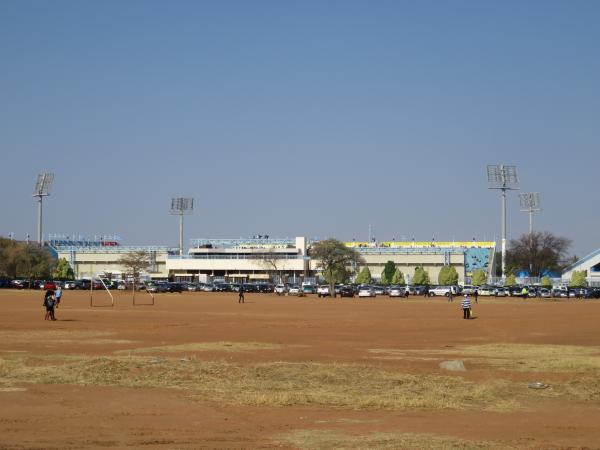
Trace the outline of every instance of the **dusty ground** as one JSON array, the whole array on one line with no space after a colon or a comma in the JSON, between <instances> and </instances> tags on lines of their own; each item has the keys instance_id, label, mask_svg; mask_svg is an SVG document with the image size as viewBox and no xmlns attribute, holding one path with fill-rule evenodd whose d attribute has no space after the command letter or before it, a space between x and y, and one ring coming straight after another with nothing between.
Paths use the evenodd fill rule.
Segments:
<instances>
[{"instance_id":1,"label":"dusty ground","mask_svg":"<svg viewBox=\"0 0 600 450\"><path fill-rule=\"evenodd\" d=\"M600 448L600 301L553 301L481 298L473 320L464 321L458 304L438 299L329 299L280 297L247 293L245 304L238 304L236 294L194 293L156 295L156 306L132 306L130 294L115 292L116 306L89 307L89 293L66 291L55 322L43 321L42 292L1 290L0 299L0 449L153 448L180 449L331 448L561 448ZM450 372L439 368L440 361L464 360L466 372ZM94 293L97 306L110 304L105 293ZM549 389L528 389L530 381L548 383Z\"/></svg>"}]
</instances>

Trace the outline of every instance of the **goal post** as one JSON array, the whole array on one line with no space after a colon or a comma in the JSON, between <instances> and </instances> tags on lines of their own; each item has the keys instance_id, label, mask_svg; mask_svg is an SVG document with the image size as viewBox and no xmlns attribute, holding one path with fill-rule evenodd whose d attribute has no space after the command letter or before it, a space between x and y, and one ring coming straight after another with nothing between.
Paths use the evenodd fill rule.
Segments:
<instances>
[{"instance_id":1,"label":"goal post","mask_svg":"<svg viewBox=\"0 0 600 450\"><path fill-rule=\"evenodd\" d=\"M97 278L100 282L108 294L111 300L111 304L109 305L94 305L93 301L94 281L94 277L91 277L90 282L90 307L99 306L109 306L114 307L114 297L100 275L97 275Z\"/></svg>"}]
</instances>

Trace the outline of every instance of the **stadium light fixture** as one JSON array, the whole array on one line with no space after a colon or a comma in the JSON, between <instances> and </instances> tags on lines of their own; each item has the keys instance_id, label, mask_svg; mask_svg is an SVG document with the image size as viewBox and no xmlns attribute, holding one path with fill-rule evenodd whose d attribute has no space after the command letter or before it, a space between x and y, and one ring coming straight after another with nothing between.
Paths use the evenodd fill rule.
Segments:
<instances>
[{"instance_id":1,"label":"stadium light fixture","mask_svg":"<svg viewBox=\"0 0 600 450\"><path fill-rule=\"evenodd\" d=\"M183 216L186 214L190 214L193 210L193 206L194 198L178 198L171 198L171 214L179 215L180 219L179 234L179 253L181 257L183 254Z\"/></svg>"},{"instance_id":2,"label":"stadium light fixture","mask_svg":"<svg viewBox=\"0 0 600 450\"><path fill-rule=\"evenodd\" d=\"M502 257L502 277L506 278L506 243L507 227L506 204L506 190L519 190L519 183L516 166L500 164L502 165L487 165L488 188L501 190L501 221L502 239L501 243Z\"/></svg>"},{"instance_id":3,"label":"stadium light fixture","mask_svg":"<svg viewBox=\"0 0 600 450\"><path fill-rule=\"evenodd\" d=\"M43 246L43 233L42 229L43 221L42 219L43 215L43 197L50 195L50 190L52 186L54 179L54 174L49 172L45 172L38 175L35 186L33 196L38 198L38 245Z\"/></svg>"},{"instance_id":4,"label":"stadium light fixture","mask_svg":"<svg viewBox=\"0 0 600 450\"><path fill-rule=\"evenodd\" d=\"M533 232L533 213L541 211L540 204L540 195L536 192L531 193L523 193L519 194L521 211L529 213L529 234L531 235Z\"/></svg>"}]
</instances>

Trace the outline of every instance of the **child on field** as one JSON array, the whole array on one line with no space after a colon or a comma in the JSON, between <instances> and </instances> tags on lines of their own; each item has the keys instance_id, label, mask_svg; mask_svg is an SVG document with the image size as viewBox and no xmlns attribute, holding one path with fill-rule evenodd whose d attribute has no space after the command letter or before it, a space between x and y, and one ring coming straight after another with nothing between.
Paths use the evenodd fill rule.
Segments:
<instances>
[{"instance_id":1,"label":"child on field","mask_svg":"<svg viewBox=\"0 0 600 450\"><path fill-rule=\"evenodd\" d=\"M55 301L54 291L50 290L47 290L44 297L44 301L43 305L46 309L45 320L50 320L54 321L56 319L54 315L54 310L56 299Z\"/></svg>"}]
</instances>

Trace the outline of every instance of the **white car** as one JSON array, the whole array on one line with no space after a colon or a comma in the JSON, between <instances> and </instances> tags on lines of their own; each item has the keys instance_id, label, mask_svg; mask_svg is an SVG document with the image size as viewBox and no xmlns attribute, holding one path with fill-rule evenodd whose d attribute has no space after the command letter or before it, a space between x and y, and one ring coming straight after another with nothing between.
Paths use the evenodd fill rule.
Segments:
<instances>
[{"instance_id":1,"label":"white car","mask_svg":"<svg viewBox=\"0 0 600 450\"><path fill-rule=\"evenodd\" d=\"M331 295L330 291L330 287L327 285L322 285L317 288L317 294L319 298L322 297L329 296Z\"/></svg>"},{"instance_id":2,"label":"white car","mask_svg":"<svg viewBox=\"0 0 600 450\"><path fill-rule=\"evenodd\" d=\"M397 286L391 286L389 290L389 297L404 297L405 295L405 290L403 287Z\"/></svg>"},{"instance_id":3,"label":"white car","mask_svg":"<svg viewBox=\"0 0 600 450\"><path fill-rule=\"evenodd\" d=\"M366 287L360 287L359 289L358 296L361 297L376 297L376 295L375 291L372 287L368 286L364 286Z\"/></svg>"},{"instance_id":4,"label":"white car","mask_svg":"<svg viewBox=\"0 0 600 450\"><path fill-rule=\"evenodd\" d=\"M302 290L301 287L297 286L290 286L288 291L288 295L295 296L303 296L305 295Z\"/></svg>"},{"instance_id":5,"label":"white car","mask_svg":"<svg viewBox=\"0 0 600 450\"><path fill-rule=\"evenodd\" d=\"M507 291L502 287L498 287L494 289L493 294L496 297L504 297L508 295Z\"/></svg>"},{"instance_id":6,"label":"white car","mask_svg":"<svg viewBox=\"0 0 600 450\"><path fill-rule=\"evenodd\" d=\"M287 291L286 288L287 287L283 284L279 284L275 286L274 291L278 296L285 295Z\"/></svg>"},{"instance_id":7,"label":"white car","mask_svg":"<svg viewBox=\"0 0 600 450\"><path fill-rule=\"evenodd\" d=\"M438 287L430 288L429 291L430 296L444 296L449 297L450 293L452 293L452 295L459 295L459 291L457 287L458 286L436 286Z\"/></svg>"}]
</instances>

